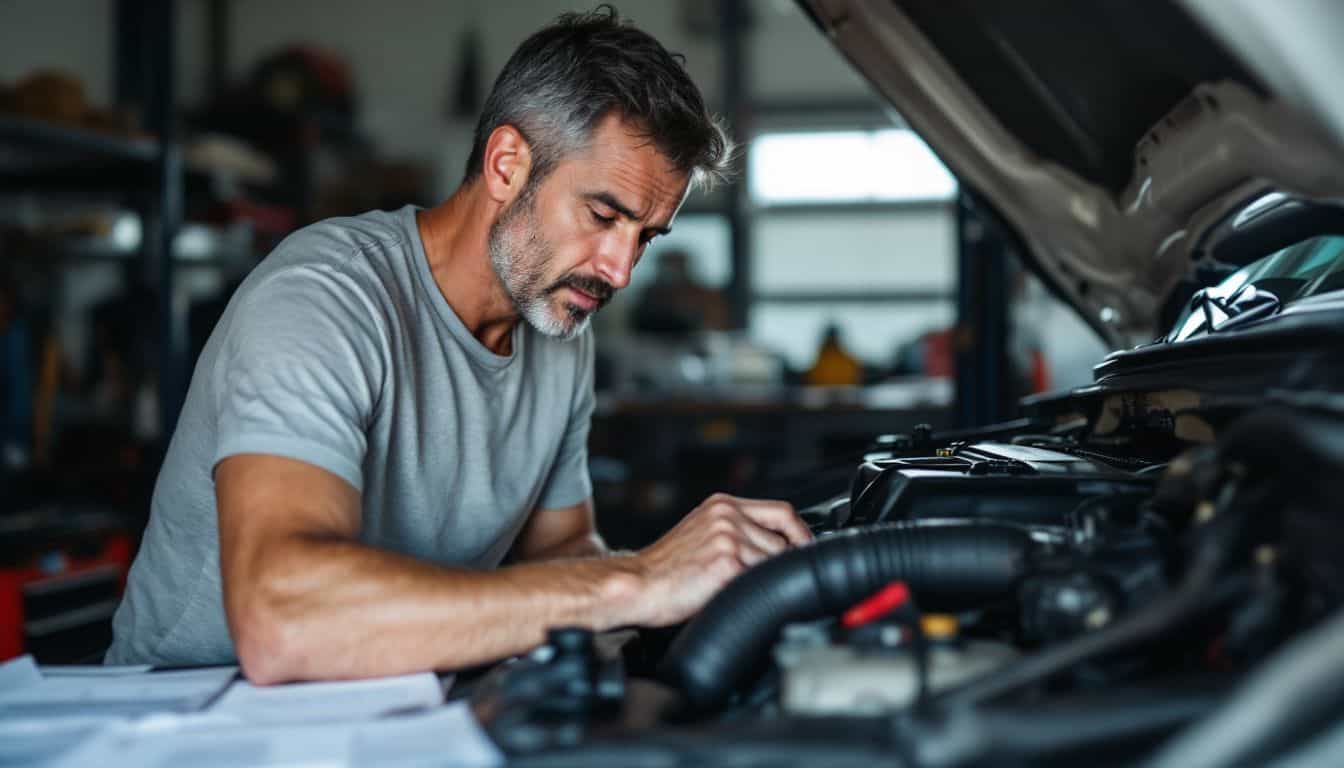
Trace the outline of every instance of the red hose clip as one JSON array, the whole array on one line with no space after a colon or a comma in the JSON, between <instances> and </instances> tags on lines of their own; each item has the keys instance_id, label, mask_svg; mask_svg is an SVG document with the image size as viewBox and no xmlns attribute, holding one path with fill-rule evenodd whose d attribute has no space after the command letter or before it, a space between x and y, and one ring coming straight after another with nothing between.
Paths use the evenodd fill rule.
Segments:
<instances>
[{"instance_id":1,"label":"red hose clip","mask_svg":"<svg viewBox=\"0 0 1344 768\"><path fill-rule=\"evenodd\" d=\"M853 629L867 624L886 616L910 603L912 594L904 581L894 581L871 596L865 599L845 612L842 618L842 626L847 629Z\"/></svg>"}]
</instances>

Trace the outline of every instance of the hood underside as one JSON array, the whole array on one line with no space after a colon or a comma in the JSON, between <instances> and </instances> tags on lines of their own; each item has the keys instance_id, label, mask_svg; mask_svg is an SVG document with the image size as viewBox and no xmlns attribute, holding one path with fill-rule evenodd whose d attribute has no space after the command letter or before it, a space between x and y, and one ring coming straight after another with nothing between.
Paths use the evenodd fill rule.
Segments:
<instances>
[{"instance_id":1,"label":"hood underside","mask_svg":"<svg viewBox=\"0 0 1344 768\"><path fill-rule=\"evenodd\" d=\"M805 5L823 31L967 185L986 198L1022 236L1029 260L1115 349L1153 339L1161 307L1176 285L1203 266L1200 235L1265 190L1285 190L1308 200L1344 196L1344 102L1316 68L1339 67L1342 45L1312 45L1313 35L1333 39L1344 22L1344 6L1323 2L1269 4L1238 0L1052 2L1048 0L990 3L968 0L806 0ZM1241 22L1256 24L1257 34L1247 39ZM1265 19L1265 6L1282 9Z\"/></svg>"}]
</instances>

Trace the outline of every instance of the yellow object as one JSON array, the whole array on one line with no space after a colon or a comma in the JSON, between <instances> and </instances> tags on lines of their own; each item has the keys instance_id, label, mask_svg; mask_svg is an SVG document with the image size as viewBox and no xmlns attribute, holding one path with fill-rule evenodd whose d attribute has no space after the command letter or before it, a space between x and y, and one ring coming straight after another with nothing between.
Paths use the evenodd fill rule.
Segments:
<instances>
[{"instance_id":1,"label":"yellow object","mask_svg":"<svg viewBox=\"0 0 1344 768\"><path fill-rule=\"evenodd\" d=\"M806 375L806 383L811 386L855 386L862 383L862 364L841 346L837 334L828 334L818 353L816 361Z\"/></svg>"},{"instance_id":2,"label":"yellow object","mask_svg":"<svg viewBox=\"0 0 1344 768\"><path fill-rule=\"evenodd\" d=\"M955 616L947 614L927 614L921 617L921 628L926 638L934 640L955 638L959 632L959 622Z\"/></svg>"}]
</instances>

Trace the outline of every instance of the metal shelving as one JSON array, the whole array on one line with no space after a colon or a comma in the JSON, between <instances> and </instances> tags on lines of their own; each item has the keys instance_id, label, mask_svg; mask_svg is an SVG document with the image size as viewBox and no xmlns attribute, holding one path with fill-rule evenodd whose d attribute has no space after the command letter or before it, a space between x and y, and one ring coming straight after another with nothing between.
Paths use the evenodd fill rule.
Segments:
<instances>
[{"instance_id":1,"label":"metal shelving","mask_svg":"<svg viewBox=\"0 0 1344 768\"><path fill-rule=\"evenodd\" d=\"M176 117L173 102L175 7L173 0L120 0L117 13L119 49L115 53L119 96L145 104L145 124L155 138L122 137L23 117L0 116L0 192L59 197L120 197L140 215L143 227L138 265L140 277L146 285L153 285L158 296L159 370L159 409L164 438L171 434L185 394L188 364L185 319L176 311L173 293L174 258L169 257L182 222L183 198L182 153L176 142Z\"/></svg>"},{"instance_id":2,"label":"metal shelving","mask_svg":"<svg viewBox=\"0 0 1344 768\"><path fill-rule=\"evenodd\" d=\"M0 191L66 195L73 194L100 195L152 190L158 182L157 166L161 155L159 142L149 138L127 138L15 116L0 116Z\"/></svg>"},{"instance_id":3,"label":"metal shelving","mask_svg":"<svg viewBox=\"0 0 1344 768\"><path fill-rule=\"evenodd\" d=\"M100 160L147 166L157 161L160 155L159 142L148 137L140 138L121 137L80 128L70 127L35 119L0 115L0 146L7 148L20 148L30 151L55 153L61 161L68 163L80 160ZM0 172L8 171L7 163L0 163Z\"/></svg>"}]
</instances>

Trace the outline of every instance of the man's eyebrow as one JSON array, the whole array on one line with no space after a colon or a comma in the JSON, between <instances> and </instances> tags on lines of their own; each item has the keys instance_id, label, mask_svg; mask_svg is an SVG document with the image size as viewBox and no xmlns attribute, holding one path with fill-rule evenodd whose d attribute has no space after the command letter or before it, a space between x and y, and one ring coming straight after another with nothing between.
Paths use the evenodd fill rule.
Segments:
<instances>
[{"instance_id":1,"label":"man's eyebrow","mask_svg":"<svg viewBox=\"0 0 1344 768\"><path fill-rule=\"evenodd\" d=\"M585 193L584 198L598 202L612 209L625 218L636 221L640 218L631 208L622 203L611 193L603 191ZM666 235L671 231L670 227L648 227L659 235Z\"/></svg>"}]
</instances>

